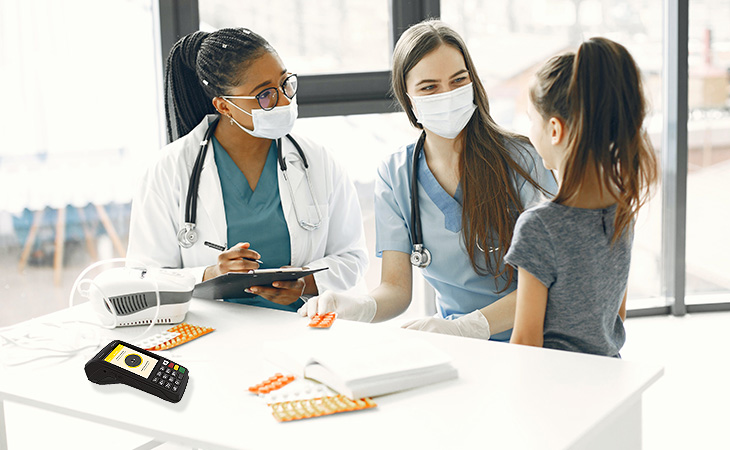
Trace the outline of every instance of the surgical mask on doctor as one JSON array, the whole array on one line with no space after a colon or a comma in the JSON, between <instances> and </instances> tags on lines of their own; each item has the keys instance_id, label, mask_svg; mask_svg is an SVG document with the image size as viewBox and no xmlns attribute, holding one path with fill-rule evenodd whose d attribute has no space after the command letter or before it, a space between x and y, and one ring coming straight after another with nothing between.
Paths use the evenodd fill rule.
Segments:
<instances>
[{"instance_id":1,"label":"surgical mask on doctor","mask_svg":"<svg viewBox=\"0 0 730 450\"><path fill-rule=\"evenodd\" d=\"M422 96L409 96L413 103L414 113L419 123L425 128L444 138L453 139L462 131L471 118L476 108L473 91L472 83L444 93Z\"/></svg>"},{"instance_id":2,"label":"surgical mask on doctor","mask_svg":"<svg viewBox=\"0 0 730 450\"><path fill-rule=\"evenodd\" d=\"M253 130L247 129L230 116L231 121L244 131L256 137L271 139L278 139L290 133L298 116L298 109L296 99L291 99L289 105L281 106L277 106L270 110L258 109L253 109L251 113L246 111L223 96L222 98L241 111L251 116L253 120Z\"/></svg>"}]
</instances>

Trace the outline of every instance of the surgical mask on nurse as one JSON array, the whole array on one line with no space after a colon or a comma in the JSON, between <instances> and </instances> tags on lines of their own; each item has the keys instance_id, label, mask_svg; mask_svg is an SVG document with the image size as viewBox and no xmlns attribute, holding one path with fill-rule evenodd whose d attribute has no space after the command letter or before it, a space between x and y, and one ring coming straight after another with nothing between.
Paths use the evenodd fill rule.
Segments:
<instances>
[{"instance_id":1,"label":"surgical mask on nurse","mask_svg":"<svg viewBox=\"0 0 730 450\"><path fill-rule=\"evenodd\" d=\"M421 96L409 96L413 104L413 111L418 121L423 127L440 136L449 139L454 139L464 128L471 118L476 109L472 84L472 83L444 93Z\"/></svg>"}]
</instances>

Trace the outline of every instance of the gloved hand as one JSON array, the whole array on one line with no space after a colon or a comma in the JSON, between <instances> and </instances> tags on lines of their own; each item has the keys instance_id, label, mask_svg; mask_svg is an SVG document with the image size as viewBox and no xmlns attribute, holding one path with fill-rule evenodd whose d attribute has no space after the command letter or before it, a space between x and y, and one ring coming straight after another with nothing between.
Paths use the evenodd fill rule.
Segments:
<instances>
[{"instance_id":1,"label":"gloved hand","mask_svg":"<svg viewBox=\"0 0 730 450\"><path fill-rule=\"evenodd\" d=\"M491 335L488 321L481 311L477 310L472 312L454 320L449 320L433 317L412 320L401 325L402 328L440 333L445 334L483 339L489 339Z\"/></svg>"},{"instance_id":2,"label":"gloved hand","mask_svg":"<svg viewBox=\"0 0 730 450\"><path fill-rule=\"evenodd\" d=\"M377 308L377 304L371 296L363 294L354 294L327 290L322 294L316 297L309 299L298 311L301 316L307 316L312 317L316 314L324 314L332 311L336 312L338 317L347 320L366 322L371 322L376 314Z\"/></svg>"}]
</instances>

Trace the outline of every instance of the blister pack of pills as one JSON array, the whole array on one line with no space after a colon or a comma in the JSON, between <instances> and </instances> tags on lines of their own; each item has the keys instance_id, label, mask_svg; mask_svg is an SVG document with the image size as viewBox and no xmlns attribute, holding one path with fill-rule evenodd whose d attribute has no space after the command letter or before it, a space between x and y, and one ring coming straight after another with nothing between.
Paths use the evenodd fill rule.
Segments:
<instances>
[{"instance_id":1,"label":"blister pack of pills","mask_svg":"<svg viewBox=\"0 0 730 450\"><path fill-rule=\"evenodd\" d=\"M146 339L138 346L149 351L156 351L167 350L183 344L202 336L215 330L214 328L196 326L185 323L181 323L170 328L164 332Z\"/></svg>"},{"instance_id":2,"label":"blister pack of pills","mask_svg":"<svg viewBox=\"0 0 730 450\"><path fill-rule=\"evenodd\" d=\"M370 408L377 406L370 398L355 400L350 399L337 393L326 386L313 380L278 373L264 381L248 388L249 392L256 394L271 408L272 414L278 421L283 422L334 414L338 413Z\"/></svg>"},{"instance_id":3,"label":"blister pack of pills","mask_svg":"<svg viewBox=\"0 0 730 450\"><path fill-rule=\"evenodd\" d=\"M352 400L342 395L331 396L309 399L280 402L271 404L272 412L277 421L284 422L328 415L372 408L378 406L369 398L364 398L357 400Z\"/></svg>"},{"instance_id":4,"label":"blister pack of pills","mask_svg":"<svg viewBox=\"0 0 730 450\"><path fill-rule=\"evenodd\" d=\"M156 346L161 345L172 340L181 334L177 332L164 331L164 332L151 336L135 343L139 347L148 350L152 349Z\"/></svg>"},{"instance_id":5,"label":"blister pack of pills","mask_svg":"<svg viewBox=\"0 0 730 450\"><path fill-rule=\"evenodd\" d=\"M255 394L267 394L272 391L280 389L295 380L295 377L292 375L285 375L278 373L273 376L262 382L248 388L248 391Z\"/></svg>"},{"instance_id":6,"label":"blister pack of pills","mask_svg":"<svg viewBox=\"0 0 730 450\"><path fill-rule=\"evenodd\" d=\"M312 317L310 322L309 327L322 329L331 327L336 317L336 312L330 312L322 315L316 314Z\"/></svg>"}]
</instances>

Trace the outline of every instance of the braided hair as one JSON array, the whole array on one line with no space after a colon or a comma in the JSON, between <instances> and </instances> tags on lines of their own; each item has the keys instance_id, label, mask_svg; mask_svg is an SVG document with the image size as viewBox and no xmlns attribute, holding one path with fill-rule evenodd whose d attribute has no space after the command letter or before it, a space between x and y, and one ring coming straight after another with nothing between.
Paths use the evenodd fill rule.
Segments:
<instances>
[{"instance_id":1,"label":"braided hair","mask_svg":"<svg viewBox=\"0 0 730 450\"><path fill-rule=\"evenodd\" d=\"M276 53L269 43L261 36L245 28L224 28L211 33L198 31L185 36L175 43L170 52L166 62L165 85L165 110L168 140L172 141L190 132L206 115L217 113L211 101L216 97L229 94L231 89L243 82L242 74L254 60L266 52Z\"/></svg>"}]
</instances>

